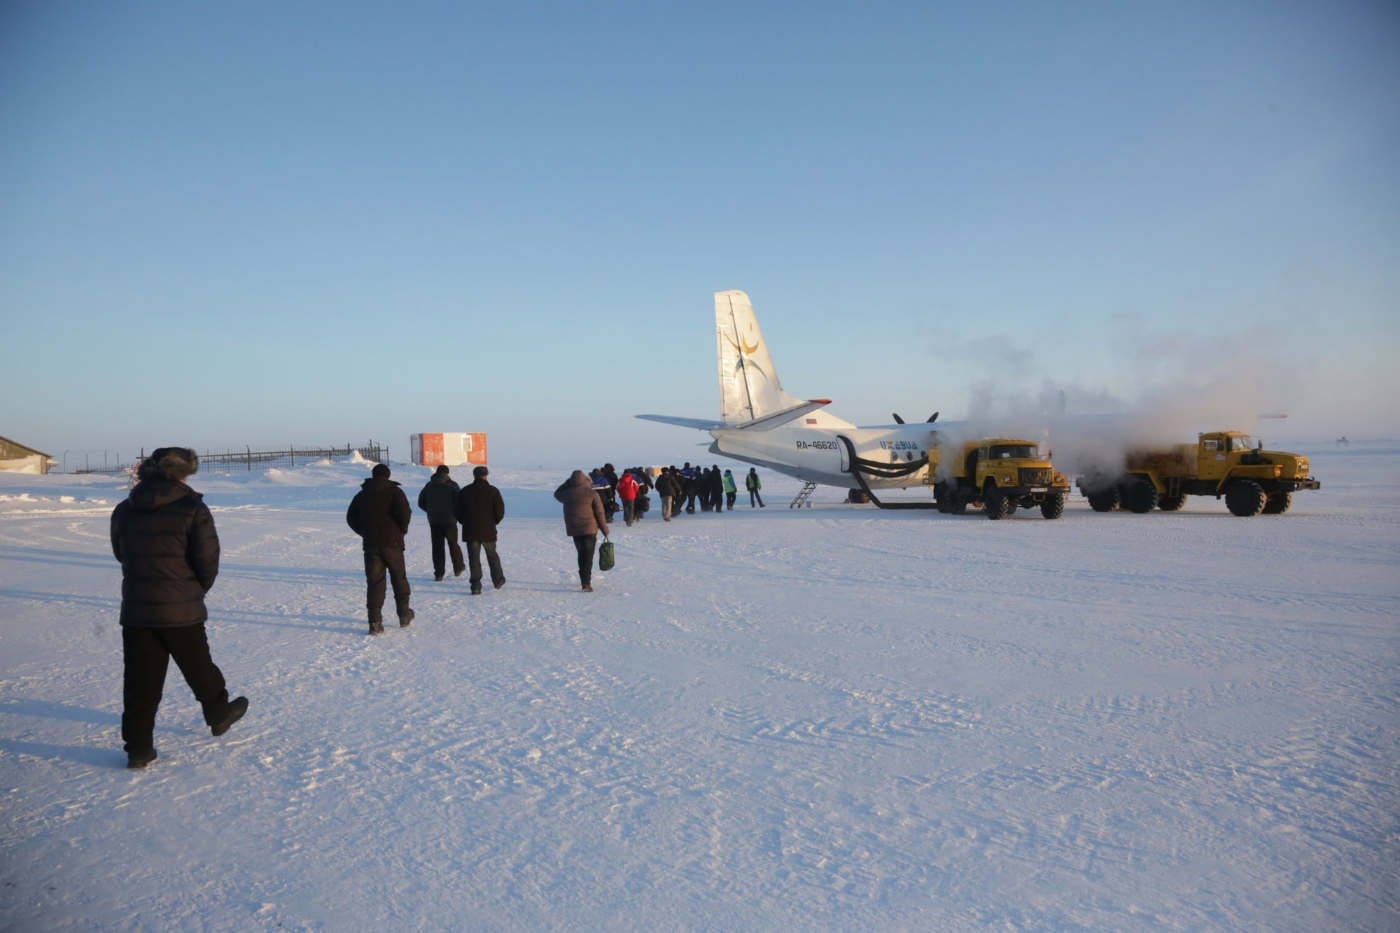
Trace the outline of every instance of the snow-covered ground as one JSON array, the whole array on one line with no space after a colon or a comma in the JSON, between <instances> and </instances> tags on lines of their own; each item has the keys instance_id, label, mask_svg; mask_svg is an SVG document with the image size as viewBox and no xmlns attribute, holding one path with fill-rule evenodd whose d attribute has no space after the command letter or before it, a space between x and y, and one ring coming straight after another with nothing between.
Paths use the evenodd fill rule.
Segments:
<instances>
[{"instance_id":1,"label":"snow-covered ground","mask_svg":"<svg viewBox=\"0 0 1400 933\"><path fill-rule=\"evenodd\" d=\"M210 598L213 656L252 709L223 739L210 738L188 689L172 668L156 732L159 761L130 773L120 748L119 570L107 543L108 516L126 485L108 478L0 476L0 928L26 930L1165 930L1376 931L1400 929L1400 715L1400 444L1309 450L1323 490L1298 495L1290 515L1237 520L1216 501L1193 499L1181 513L1095 515L1077 495L1059 522L1023 512L1005 522L849 506L825 489L809 511L784 508L796 485L768 476L768 506L617 529L618 567L581 594L551 489L565 476L495 470L509 509L500 544L509 585L471 598L464 578L434 585L421 512L409 536L417 623L367 638L359 546L342 515L366 468L342 464L192 479L213 508L224 547L223 570ZM396 468L412 500L428 471Z\"/></svg>"}]
</instances>

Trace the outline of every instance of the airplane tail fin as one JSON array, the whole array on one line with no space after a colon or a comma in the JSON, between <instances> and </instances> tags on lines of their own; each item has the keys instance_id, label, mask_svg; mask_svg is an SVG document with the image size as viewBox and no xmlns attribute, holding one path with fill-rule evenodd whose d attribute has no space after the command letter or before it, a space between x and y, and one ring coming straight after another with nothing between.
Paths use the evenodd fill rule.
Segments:
<instances>
[{"instance_id":1,"label":"airplane tail fin","mask_svg":"<svg viewBox=\"0 0 1400 933\"><path fill-rule=\"evenodd\" d=\"M722 421L730 425L751 422L802 404L804 400L798 399L783 391L748 297L742 290L715 292L717 347Z\"/></svg>"}]
</instances>

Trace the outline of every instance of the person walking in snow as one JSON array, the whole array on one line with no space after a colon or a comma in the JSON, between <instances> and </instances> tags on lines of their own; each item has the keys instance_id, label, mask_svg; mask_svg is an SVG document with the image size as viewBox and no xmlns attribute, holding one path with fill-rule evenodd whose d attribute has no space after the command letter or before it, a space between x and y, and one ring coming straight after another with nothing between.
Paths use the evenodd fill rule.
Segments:
<instances>
[{"instance_id":1,"label":"person walking in snow","mask_svg":"<svg viewBox=\"0 0 1400 933\"><path fill-rule=\"evenodd\" d=\"M610 522L617 509L613 491L603 470L596 467L590 474L590 480L592 487L598 494L602 503L607 520Z\"/></svg>"},{"instance_id":2,"label":"person walking in snow","mask_svg":"<svg viewBox=\"0 0 1400 933\"><path fill-rule=\"evenodd\" d=\"M381 463L373 467L371 477L364 482L348 508L346 518L348 526L362 539L367 590L367 604L370 635L383 634L382 609L386 595L386 572L392 586L400 627L408 627L416 616L409 604L411 592L405 569L404 554L404 537L411 522L412 512L399 484L390 479L390 466Z\"/></svg>"},{"instance_id":3,"label":"person walking in snow","mask_svg":"<svg viewBox=\"0 0 1400 933\"><path fill-rule=\"evenodd\" d=\"M723 470L723 488L727 503L728 510L733 510L737 494L737 488L730 469Z\"/></svg>"},{"instance_id":4,"label":"person walking in snow","mask_svg":"<svg viewBox=\"0 0 1400 933\"><path fill-rule=\"evenodd\" d=\"M713 511L717 513L723 511L724 485L724 477L718 465L714 465L708 474L709 490Z\"/></svg>"},{"instance_id":5,"label":"person walking in snow","mask_svg":"<svg viewBox=\"0 0 1400 933\"><path fill-rule=\"evenodd\" d=\"M661 501L663 521L669 522L678 494L676 490L677 481L674 473L669 467L663 467L656 479L655 488Z\"/></svg>"},{"instance_id":6,"label":"person walking in snow","mask_svg":"<svg viewBox=\"0 0 1400 933\"><path fill-rule=\"evenodd\" d=\"M635 507L639 486L636 479L629 470L621 476L617 483L617 496L621 500L625 524L629 527L632 526L636 517Z\"/></svg>"},{"instance_id":7,"label":"person walking in snow","mask_svg":"<svg viewBox=\"0 0 1400 933\"><path fill-rule=\"evenodd\" d=\"M503 520L505 509L500 491L488 483L489 470L485 465L475 467L473 473L474 481L461 491L457 501L456 516L461 523L463 540L467 543L470 566L471 593L479 596L482 592L482 578L481 551L485 549L493 587L499 590L506 582L497 551L497 525Z\"/></svg>"},{"instance_id":8,"label":"person walking in snow","mask_svg":"<svg viewBox=\"0 0 1400 933\"><path fill-rule=\"evenodd\" d=\"M450 549L454 575L459 576L465 571L465 565L461 549L457 542L455 509L460 489L450 477L449 466L439 465L427 484L421 490L417 501L418 507L426 513L431 535L432 557L435 583L442 581L445 575L446 559L445 550Z\"/></svg>"},{"instance_id":9,"label":"person walking in snow","mask_svg":"<svg viewBox=\"0 0 1400 933\"><path fill-rule=\"evenodd\" d=\"M608 537L608 526L601 499L588 475L581 470L576 470L567 481L559 486L554 493L556 500L563 504L563 514L567 534L573 538L577 550L579 575L583 592L592 592L591 577L598 532Z\"/></svg>"},{"instance_id":10,"label":"person walking in snow","mask_svg":"<svg viewBox=\"0 0 1400 933\"><path fill-rule=\"evenodd\" d=\"M685 512L692 515L695 511L696 499L699 491L698 472L687 461L680 472L681 484L681 494L685 499ZM677 505L676 512L681 511Z\"/></svg>"},{"instance_id":11,"label":"person walking in snow","mask_svg":"<svg viewBox=\"0 0 1400 933\"><path fill-rule=\"evenodd\" d=\"M756 472L756 468L752 467L746 477L746 488L750 494L751 508L754 507L756 499L758 507L764 507L759 491L761 488L761 481Z\"/></svg>"},{"instance_id":12,"label":"person walking in snow","mask_svg":"<svg viewBox=\"0 0 1400 933\"><path fill-rule=\"evenodd\" d=\"M189 448L167 447L155 449L137 468L138 483L110 515L110 538L115 557L121 563L123 579L120 617L123 651L123 705L121 733L130 769L144 768L158 757L153 742L154 723L162 695L169 659L173 658L203 711L205 721L215 737L223 734L247 712L248 700L242 696L230 701L224 676L211 657L205 625L208 615L204 600L219 572L220 546L210 509L184 481L198 470L198 455Z\"/></svg>"}]
</instances>

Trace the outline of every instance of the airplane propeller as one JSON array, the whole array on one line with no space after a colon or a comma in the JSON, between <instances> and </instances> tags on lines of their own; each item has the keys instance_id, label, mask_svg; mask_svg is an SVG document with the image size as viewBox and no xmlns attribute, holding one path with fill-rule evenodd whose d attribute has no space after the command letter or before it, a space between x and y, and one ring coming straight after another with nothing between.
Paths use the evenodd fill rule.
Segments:
<instances>
[{"instance_id":1,"label":"airplane propeller","mask_svg":"<svg viewBox=\"0 0 1400 933\"><path fill-rule=\"evenodd\" d=\"M904 419L896 413L892 413L892 417L897 424L905 424ZM941 412L936 412L928 418L926 423L935 423Z\"/></svg>"},{"instance_id":2,"label":"airplane propeller","mask_svg":"<svg viewBox=\"0 0 1400 933\"><path fill-rule=\"evenodd\" d=\"M905 424L904 420L895 412L892 416L895 422L899 424Z\"/></svg>"},{"instance_id":3,"label":"airplane propeller","mask_svg":"<svg viewBox=\"0 0 1400 933\"><path fill-rule=\"evenodd\" d=\"M926 423L935 423L939 415L941 413L936 411L927 421Z\"/></svg>"}]
</instances>

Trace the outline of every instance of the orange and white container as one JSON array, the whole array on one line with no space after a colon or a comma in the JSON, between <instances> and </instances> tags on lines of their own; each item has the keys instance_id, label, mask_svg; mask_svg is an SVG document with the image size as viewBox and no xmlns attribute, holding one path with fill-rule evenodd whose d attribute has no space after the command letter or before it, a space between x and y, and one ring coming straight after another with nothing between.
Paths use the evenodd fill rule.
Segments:
<instances>
[{"instance_id":1,"label":"orange and white container","mask_svg":"<svg viewBox=\"0 0 1400 933\"><path fill-rule=\"evenodd\" d=\"M487 465L487 445L485 433L458 433L444 432L415 434L410 436L411 460L415 465L428 466L469 464L474 465Z\"/></svg>"}]
</instances>

